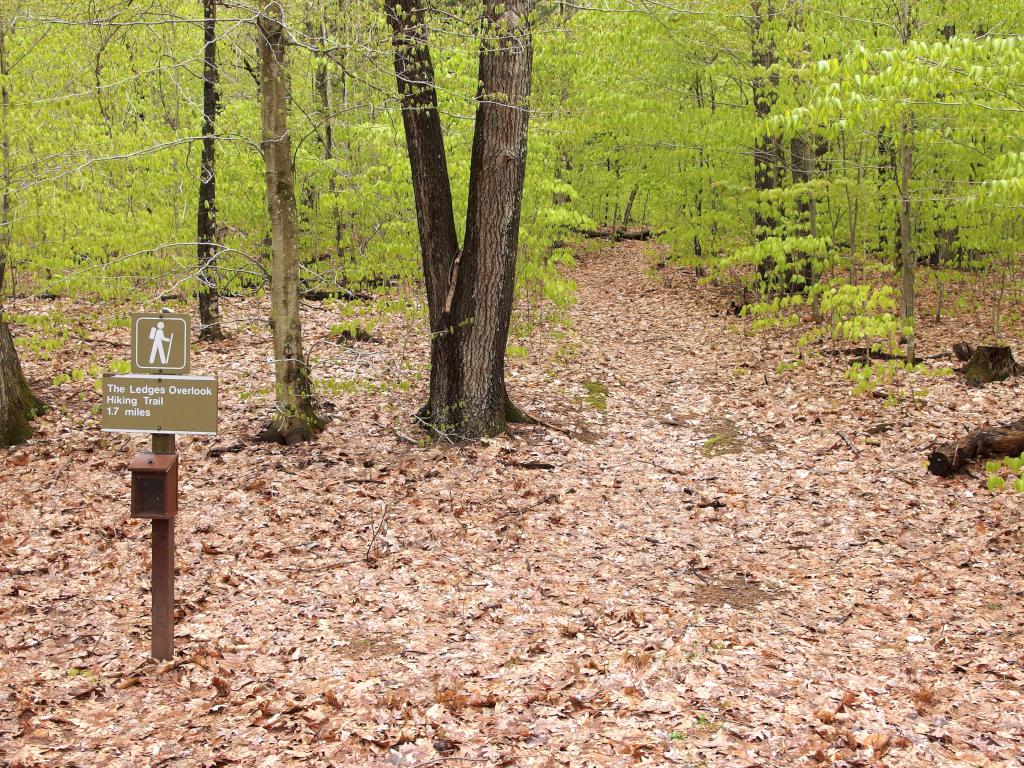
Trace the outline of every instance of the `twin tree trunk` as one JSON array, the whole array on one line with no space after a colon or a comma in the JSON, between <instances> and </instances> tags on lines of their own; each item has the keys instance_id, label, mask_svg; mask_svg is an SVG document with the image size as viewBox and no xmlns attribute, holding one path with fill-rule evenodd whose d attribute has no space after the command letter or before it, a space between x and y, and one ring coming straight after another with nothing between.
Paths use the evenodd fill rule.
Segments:
<instances>
[{"instance_id":1,"label":"twin tree trunk","mask_svg":"<svg viewBox=\"0 0 1024 768\"><path fill-rule=\"evenodd\" d=\"M203 0L204 20L204 46L202 147L197 215L198 308L201 326L200 339L219 340L225 337L221 323L216 272L217 251L216 234L217 224L215 158L215 124L219 98L217 87L219 76L216 54L216 0Z\"/></svg>"},{"instance_id":2,"label":"twin tree trunk","mask_svg":"<svg viewBox=\"0 0 1024 768\"><path fill-rule=\"evenodd\" d=\"M2 176L3 192L0 201L0 446L7 446L22 442L32 433L28 422L41 407L41 402L32 394L22 372L16 349L3 312L3 294L7 262L11 239L11 206L10 141L6 131L7 119L10 103L10 95L7 85L9 73L5 23L0 19L0 127L0 153L3 165Z\"/></svg>"},{"instance_id":3,"label":"twin tree trunk","mask_svg":"<svg viewBox=\"0 0 1024 768\"><path fill-rule=\"evenodd\" d=\"M404 8L397 0L385 0L385 10L393 35L396 73L412 177L431 328L431 363L429 400L420 415L435 434L456 438L473 438L505 432L509 422L530 421L509 400L504 381L504 359L512 308L519 225L525 170L533 51L530 18L536 0L485 1L485 28L479 56L479 85L471 161L465 240L460 250L455 226L450 183L423 7Z\"/></svg>"},{"instance_id":4,"label":"twin tree trunk","mask_svg":"<svg viewBox=\"0 0 1024 768\"><path fill-rule=\"evenodd\" d=\"M294 176L287 119L289 85L285 65L285 32L282 8L279 2L266 3L258 19L258 41L261 77L260 83L262 135L262 151L266 166L266 195L271 227L272 254L271 295L271 323L273 327L276 395L276 413L262 435L265 439L294 444L311 438L322 426L313 409L309 371L302 344L299 296L299 264L297 250L297 214L294 187Z\"/></svg>"}]
</instances>

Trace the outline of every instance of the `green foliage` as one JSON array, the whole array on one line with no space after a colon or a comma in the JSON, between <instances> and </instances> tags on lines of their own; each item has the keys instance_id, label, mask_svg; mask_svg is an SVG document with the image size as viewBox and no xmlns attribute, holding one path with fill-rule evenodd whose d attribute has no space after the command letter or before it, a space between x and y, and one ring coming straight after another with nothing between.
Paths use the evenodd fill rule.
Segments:
<instances>
[{"instance_id":1,"label":"green foliage","mask_svg":"<svg viewBox=\"0 0 1024 768\"><path fill-rule=\"evenodd\" d=\"M754 328L787 327L815 318L801 343L859 344L892 355L913 340L916 317L994 306L993 337L1002 335L1011 297L1024 291L1019 253L1024 184L1019 85L1024 74L1024 9L1006 2L844 0L826 4L710 0L697 12L611 0L599 12L539 4L535 17L534 88L517 268L517 331L565 315L576 289L566 274L582 230L630 221L651 226L679 264L700 265L710 279L738 288ZM10 96L1 126L11 149L1 171L10 206L7 291L138 301L170 293L190 307L195 295L195 220L202 79L193 67L203 44L195 4L175 0L118 9L115 25L90 2L43 0L3 20L10 72L2 81ZM402 121L396 109L390 33L378 3L358 0L340 6L288 0L290 104L304 286L315 290L396 291L420 281L420 254ZM217 159L220 288L227 293L263 295L270 268L252 18L227 6L222 9ZM448 3L428 19L458 225L464 225L477 79L479 7ZM903 196L909 207L909 250L928 309L901 301L901 237L896 219ZM24 320L18 344L40 356L52 356L70 337L58 322L44 332ZM375 327L343 307L336 333ZM770 183L755 183L755 157Z\"/></svg>"},{"instance_id":2,"label":"green foliage","mask_svg":"<svg viewBox=\"0 0 1024 768\"><path fill-rule=\"evenodd\" d=\"M11 72L3 81L12 96L2 124L11 155L3 173L12 207L7 287L12 292L138 300L178 292L190 303L195 293L195 245L202 79L194 66L203 44L195 3L168 0L155 6L125 6L113 17L88 2L42 0L14 24L4 21ZM420 278L420 253L402 121L395 109L390 32L378 4L358 0L338 7L316 2L285 2L285 21L296 44L289 49L291 113L303 281L308 288L330 290L417 283ZM221 108L217 118L217 201L220 244L218 281L224 293L263 295L269 276L269 231L264 194L257 73L253 70L256 36L250 17L224 6L218 23ZM572 184L556 177L560 115L539 97L532 123L529 176L522 214L518 290L536 314L567 307L574 289L559 270L572 261L565 244L588 219L569 205L555 204L553 197L576 198ZM478 50L475 36L463 34L476 11L469 7L433 17L438 76L458 218L464 217L472 127ZM571 61L538 18L536 78L555 82ZM34 341L33 351L47 355L58 348L58 340Z\"/></svg>"},{"instance_id":3,"label":"green foliage","mask_svg":"<svg viewBox=\"0 0 1024 768\"><path fill-rule=\"evenodd\" d=\"M577 59L566 95L564 152L571 168L563 175L577 192L570 204L600 224L619 223L631 191L637 187L640 217L661 232L677 264L702 265L713 280L737 285L757 328L792 324L809 313L824 320L804 341L843 340L891 351L913 339L914 318L926 311L940 321L945 311L968 309L962 286L969 281L986 287L976 301L991 302L995 290L1021 291L1019 206L1024 202L1024 152L1020 150L1021 112L1018 91L1024 67L1024 10L1014 4L909 0L906 6L872 0L844 0L839 4L760 3L714 0L698 14L653 12L647 15L575 14L566 25L566 47ZM897 209L905 186L910 208L910 250L929 309L902 306ZM771 158L769 189L755 189L754 150L761 146ZM910 175L904 180L900 163L904 147L911 152ZM775 301L795 293L807 297L804 305ZM754 108L759 97L768 108L763 115ZM624 11L636 9L625 2L611 7ZM811 156L807 173L799 160Z\"/></svg>"},{"instance_id":4,"label":"green foliage","mask_svg":"<svg viewBox=\"0 0 1024 768\"><path fill-rule=\"evenodd\" d=\"M1024 452L1018 457L1007 457L1000 460L991 460L986 463L985 467L987 475L987 488L994 493L1001 491L1008 487L1015 493L1024 493Z\"/></svg>"}]
</instances>

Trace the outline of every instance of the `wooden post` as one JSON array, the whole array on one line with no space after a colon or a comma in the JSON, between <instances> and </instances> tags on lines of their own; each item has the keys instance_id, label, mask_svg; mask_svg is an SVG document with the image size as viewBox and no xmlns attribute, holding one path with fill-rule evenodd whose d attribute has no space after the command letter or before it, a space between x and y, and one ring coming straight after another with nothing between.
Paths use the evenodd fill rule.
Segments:
<instances>
[{"instance_id":1,"label":"wooden post","mask_svg":"<svg viewBox=\"0 0 1024 768\"><path fill-rule=\"evenodd\" d=\"M175 532L175 518L152 520L151 626L151 654L154 659L169 660L174 656L174 620L175 600L174 596ZM175 435L152 434L152 453L176 453Z\"/></svg>"}]
</instances>

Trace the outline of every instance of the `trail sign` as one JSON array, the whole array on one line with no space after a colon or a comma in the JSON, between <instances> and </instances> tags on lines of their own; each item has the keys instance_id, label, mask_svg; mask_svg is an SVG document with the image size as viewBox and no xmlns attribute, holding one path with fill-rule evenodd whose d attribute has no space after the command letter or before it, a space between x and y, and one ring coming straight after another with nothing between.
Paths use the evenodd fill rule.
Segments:
<instances>
[{"instance_id":1,"label":"trail sign","mask_svg":"<svg viewBox=\"0 0 1024 768\"><path fill-rule=\"evenodd\" d=\"M218 385L216 377L198 376L159 376L130 374L126 375L104 375L102 382L102 395L101 430L112 432L146 432L154 434L217 434Z\"/></svg>"},{"instance_id":2,"label":"trail sign","mask_svg":"<svg viewBox=\"0 0 1024 768\"><path fill-rule=\"evenodd\" d=\"M218 386L216 377L187 375L190 369L191 321L189 314L159 313L132 313L131 318L131 375L103 375L102 383L101 430L111 432L148 432L152 434L151 452L140 454L129 465L132 475L132 517L149 519L152 525L151 634L151 655L156 659L172 659L174 651L175 518L178 508L178 456L175 443L175 434L218 434L217 410Z\"/></svg>"},{"instance_id":3,"label":"trail sign","mask_svg":"<svg viewBox=\"0 0 1024 768\"><path fill-rule=\"evenodd\" d=\"M190 315L169 313L132 313L131 318L132 335L131 340L132 359L131 357L132 372L146 374L168 374L179 375L188 374L190 369L191 319Z\"/></svg>"}]
</instances>

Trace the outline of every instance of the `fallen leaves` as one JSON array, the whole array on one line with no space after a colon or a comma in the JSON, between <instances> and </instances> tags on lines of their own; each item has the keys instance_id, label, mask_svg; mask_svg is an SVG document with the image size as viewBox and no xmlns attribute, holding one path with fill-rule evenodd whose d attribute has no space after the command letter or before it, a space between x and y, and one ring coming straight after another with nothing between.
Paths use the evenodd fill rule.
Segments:
<instances>
[{"instance_id":1,"label":"fallen leaves","mask_svg":"<svg viewBox=\"0 0 1024 768\"><path fill-rule=\"evenodd\" d=\"M235 342L195 349L195 369L221 372L225 424L218 441L182 438L182 480L188 486L179 519L177 656L165 665L148 660L148 526L127 519L124 461L145 438L99 435L90 421L88 388L76 400L54 391L38 442L0 454L0 666L0 756L12 766L433 766L469 764L524 766L706 765L727 768L761 765L1012 765L1022 752L1022 621L1019 509L970 485L971 480L928 480L916 460L933 436L1015 402L1021 384L1001 384L962 402L955 382L938 381L926 408L897 412L874 400L852 399L838 363L810 358L799 370L776 376L788 339L729 329L710 290L680 275L669 289L644 273L646 246L622 243L576 271L581 297L560 337L542 330L529 341L530 358L510 361L510 387L531 411L572 434L533 426L465 449L421 448L401 439L422 392L404 390L332 394L340 417L314 445L286 449L247 441L270 397L250 390L267 376L255 351ZM426 359L421 334L380 323L381 344L334 345L321 370L381 380ZM577 396L584 381L608 390L603 410ZM311 343L330 326L330 310L316 308ZM260 308L225 300L232 318L260 316ZM28 359L29 375L43 381L46 365Z\"/></svg>"}]
</instances>

